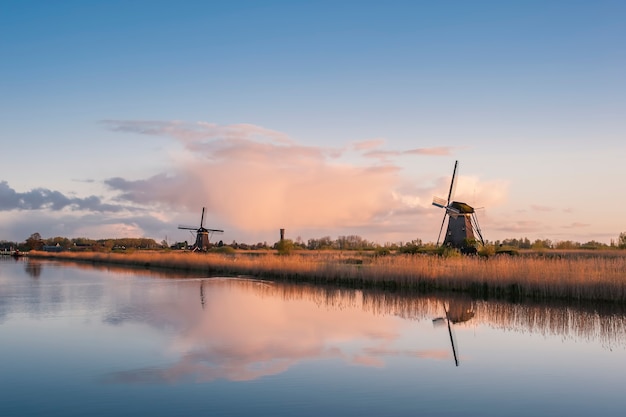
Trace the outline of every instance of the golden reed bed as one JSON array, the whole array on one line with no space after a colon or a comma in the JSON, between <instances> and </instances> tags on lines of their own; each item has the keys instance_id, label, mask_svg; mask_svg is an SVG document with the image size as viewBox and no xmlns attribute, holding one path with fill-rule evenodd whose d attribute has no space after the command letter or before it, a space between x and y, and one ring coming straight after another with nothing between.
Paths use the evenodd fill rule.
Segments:
<instances>
[{"instance_id":1,"label":"golden reed bed","mask_svg":"<svg viewBox=\"0 0 626 417\"><path fill-rule=\"evenodd\" d=\"M402 290L442 290L468 292L482 296L521 298L556 298L572 300L626 301L626 256L562 256L558 257L532 256L457 257L449 258L430 255L397 255L374 257L348 253L324 252L279 256L271 252L258 254L238 253L233 254L164 252L108 253L58 253L30 252L31 257L50 258L193 271L206 276L222 274L233 275L245 275L285 280L298 280L319 283L336 283L356 287L375 287Z\"/></svg>"}]
</instances>

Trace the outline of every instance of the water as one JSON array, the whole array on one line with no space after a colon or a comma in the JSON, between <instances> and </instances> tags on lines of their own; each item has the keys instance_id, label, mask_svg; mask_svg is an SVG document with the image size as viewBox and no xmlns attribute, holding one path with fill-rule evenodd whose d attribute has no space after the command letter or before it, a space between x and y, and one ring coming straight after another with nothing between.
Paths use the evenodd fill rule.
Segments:
<instances>
[{"instance_id":1,"label":"water","mask_svg":"<svg viewBox=\"0 0 626 417\"><path fill-rule=\"evenodd\" d=\"M626 404L626 318L622 309L475 301L461 297L409 296L247 280L159 274L151 271L0 258L0 416L208 416L321 416L398 416L421 415L464 416L555 416L622 415Z\"/></svg>"}]
</instances>

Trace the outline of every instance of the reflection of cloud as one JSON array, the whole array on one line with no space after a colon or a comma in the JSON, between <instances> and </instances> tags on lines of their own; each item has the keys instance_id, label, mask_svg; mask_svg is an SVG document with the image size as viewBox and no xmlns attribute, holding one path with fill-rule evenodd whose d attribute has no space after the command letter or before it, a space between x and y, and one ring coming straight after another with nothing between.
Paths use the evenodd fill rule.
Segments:
<instances>
[{"instance_id":1,"label":"reflection of cloud","mask_svg":"<svg viewBox=\"0 0 626 417\"><path fill-rule=\"evenodd\" d=\"M383 368L385 363L380 357L369 355L357 355L352 358L352 364L359 365L371 367Z\"/></svg>"},{"instance_id":2,"label":"reflection of cloud","mask_svg":"<svg viewBox=\"0 0 626 417\"><path fill-rule=\"evenodd\" d=\"M236 363L224 361L220 357L218 362L200 355L186 355L177 363L167 368L146 368L128 371L123 371L110 374L104 378L104 382L117 383L175 383L188 378L193 377L196 382L208 382L220 379L235 381L253 380L265 376L278 374L287 370L294 361L283 361L277 360L269 362L257 362L240 366Z\"/></svg>"},{"instance_id":3,"label":"reflection of cloud","mask_svg":"<svg viewBox=\"0 0 626 417\"><path fill-rule=\"evenodd\" d=\"M407 357L424 358L442 360L446 360L450 359L452 355L449 350L434 349L426 350L397 350L389 349L371 348L365 349L370 355L378 357L383 356L400 356Z\"/></svg>"},{"instance_id":4,"label":"reflection of cloud","mask_svg":"<svg viewBox=\"0 0 626 417\"><path fill-rule=\"evenodd\" d=\"M363 299L352 294L341 303L341 308L331 309L321 306L314 300L285 298L274 288L263 283L243 281L206 280L181 282L177 291L177 302L172 301L170 291L157 295L153 293L150 305L157 302L158 308L148 308L136 305L107 316L104 321L116 325L133 320L140 320L158 328L178 329L170 350L180 358L166 367L151 367L112 373L104 379L109 382L171 383L190 378L197 381L208 381L217 379L248 380L283 372L298 362L322 358L340 358L348 363L372 366L384 366L383 357L390 354L404 354L414 356L415 352L394 351L389 346L400 336L399 323L393 317L373 315L363 309ZM201 284L203 284L204 310L199 300Z\"/></svg>"},{"instance_id":5,"label":"reflection of cloud","mask_svg":"<svg viewBox=\"0 0 626 417\"><path fill-rule=\"evenodd\" d=\"M396 343L402 333L399 321L392 315L373 314L371 309L385 298L366 297L358 291L325 292L316 288L281 285L249 280L210 279L201 281L186 281L176 293L179 301L172 303L170 292L158 296L162 301L156 309L145 311L135 305L105 318L108 322L115 325L138 319L158 328L177 329L176 337L169 349L180 359L164 367L149 367L112 373L103 379L111 383L175 383L186 380L203 382L221 379L236 381L251 380L265 376L278 374L303 361L333 358L358 366L384 367L386 358L395 357L448 360L452 357L448 350L433 348L414 349L397 347ZM388 298L396 314L405 314L397 310L398 306L407 304L395 302ZM438 303L425 301L420 306L441 307ZM205 299L204 310L199 300L201 287Z\"/></svg>"}]
</instances>

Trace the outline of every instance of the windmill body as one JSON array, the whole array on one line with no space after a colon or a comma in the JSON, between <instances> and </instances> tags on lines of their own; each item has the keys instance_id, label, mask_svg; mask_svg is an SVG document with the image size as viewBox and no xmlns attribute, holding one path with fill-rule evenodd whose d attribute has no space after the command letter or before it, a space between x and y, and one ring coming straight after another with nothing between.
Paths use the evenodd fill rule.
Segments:
<instances>
[{"instance_id":1,"label":"windmill body","mask_svg":"<svg viewBox=\"0 0 626 417\"><path fill-rule=\"evenodd\" d=\"M196 238L195 243L193 247L193 251L207 251L210 246L210 234L215 233L223 233L223 230L219 229L208 229L203 226L204 220L205 207L203 207L202 212L200 226L199 228L190 226L180 226L177 228L187 230L191 230L196 232Z\"/></svg>"},{"instance_id":2,"label":"windmill body","mask_svg":"<svg viewBox=\"0 0 626 417\"><path fill-rule=\"evenodd\" d=\"M442 245L459 249L465 253L476 253L475 241L485 245L474 208L466 203L452 200L455 188L455 182L458 163L456 160L454 168L448 196L447 200L435 196L432 204L445 210L437 242L438 246L446 220L448 220L446 232Z\"/></svg>"},{"instance_id":3,"label":"windmill body","mask_svg":"<svg viewBox=\"0 0 626 417\"><path fill-rule=\"evenodd\" d=\"M476 240L471 223L471 219L466 215L458 215L454 216L449 216L446 234L443 243L444 246L449 246L457 248L464 248L468 243Z\"/></svg>"}]
</instances>

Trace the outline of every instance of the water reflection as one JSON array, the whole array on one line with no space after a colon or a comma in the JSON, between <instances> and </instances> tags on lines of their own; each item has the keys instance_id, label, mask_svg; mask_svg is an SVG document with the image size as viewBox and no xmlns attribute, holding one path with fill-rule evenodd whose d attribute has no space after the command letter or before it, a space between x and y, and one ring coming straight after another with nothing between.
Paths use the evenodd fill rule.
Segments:
<instances>
[{"instance_id":1,"label":"water reflection","mask_svg":"<svg viewBox=\"0 0 626 417\"><path fill-rule=\"evenodd\" d=\"M280 373L303 361L335 358L355 365L384 367L387 358L396 357L451 360L459 366L458 345L454 332L455 326L482 325L510 330L600 340L604 346L611 347L623 344L626 331L624 314L604 314L599 311L569 306L517 305L500 302L475 301L463 296L435 297L318 287L239 279L208 279L191 284L187 301L176 303L162 301L143 307L150 310L118 312L106 319L110 323L120 324L125 319L136 320L140 317L154 327L172 327L178 330L170 349L180 353L179 359L169 366L144 368L115 373L108 376L108 382L174 382L191 378L197 381L212 381L216 379L247 380ZM415 322L436 320L443 312L452 349L443 349L441 344L422 343L415 346L398 345L399 339L413 326L414 333L420 331ZM172 297L169 289L162 297Z\"/></svg>"},{"instance_id":2,"label":"water reflection","mask_svg":"<svg viewBox=\"0 0 626 417\"><path fill-rule=\"evenodd\" d=\"M190 378L196 381L211 381L218 379L241 381L281 373L295 364L306 360L337 359L353 364L383 366L380 356L393 353L389 348L400 335L401 321L387 316L373 316L357 306L362 305L362 295L353 291L328 291L320 293L310 286L301 294L300 287L255 280L230 278L226 279L207 279L199 282L178 283L176 291L180 296L184 291L186 302L173 303L162 301L143 306L147 311L119 311L104 320L120 324L124 318L135 321L138 315L155 327L172 327L178 331L169 348L179 354L179 359L167 367L158 368L150 367L115 373L106 378L110 382L176 382ZM413 351L408 353L416 356L427 355L428 352ZM302 299L302 294L308 294L312 298ZM162 295L171 298L171 291ZM300 288L294 292L289 288Z\"/></svg>"},{"instance_id":3,"label":"water reflection","mask_svg":"<svg viewBox=\"0 0 626 417\"><path fill-rule=\"evenodd\" d=\"M28 260L25 266L25 270L27 274L34 278L38 278L41 274L41 263L37 261L34 261Z\"/></svg>"},{"instance_id":4,"label":"water reflection","mask_svg":"<svg viewBox=\"0 0 626 417\"><path fill-rule=\"evenodd\" d=\"M563 339L595 341L608 349L626 346L626 318L623 306L613 305L595 306L589 305L525 303L513 304L501 301L474 300L466 296L385 292L271 282L241 278L190 278L188 274L144 269L84 264L43 263L33 260L23 264L26 275L34 279L3 285L0 295L0 323L18 312L37 317L53 314L69 316L72 311L97 316L106 327L145 326L165 336L165 365L149 365L108 373L102 380L111 383L150 383L217 380L246 381L281 373L305 361L337 360L350 365L382 367L395 358L407 358L462 363L456 332L481 326L516 332L558 336ZM443 323L443 328L432 324Z\"/></svg>"},{"instance_id":5,"label":"water reflection","mask_svg":"<svg viewBox=\"0 0 626 417\"><path fill-rule=\"evenodd\" d=\"M457 353L457 348L455 339L455 335L453 331L453 324L463 323L468 321L475 316L473 302L469 297L463 298L459 296L448 304L448 307L442 300L442 307L445 314L444 316L433 319L433 323L435 327L445 326L448 333L455 365L459 367L459 359Z\"/></svg>"}]
</instances>

